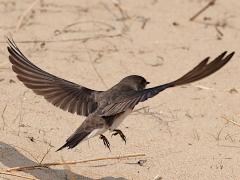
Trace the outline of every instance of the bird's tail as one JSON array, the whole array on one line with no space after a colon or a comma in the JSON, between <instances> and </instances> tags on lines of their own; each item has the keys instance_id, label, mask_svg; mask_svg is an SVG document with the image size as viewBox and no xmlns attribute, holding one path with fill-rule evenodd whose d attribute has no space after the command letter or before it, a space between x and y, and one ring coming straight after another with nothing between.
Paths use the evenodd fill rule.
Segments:
<instances>
[{"instance_id":1,"label":"bird's tail","mask_svg":"<svg viewBox=\"0 0 240 180\"><path fill-rule=\"evenodd\" d=\"M65 144L57 150L56 151L56 152L61 150L66 147L68 147L68 149L71 149L78 145L82 140L90 134L90 132L85 132L87 131L79 132L77 131L73 134L67 139Z\"/></svg>"}]
</instances>

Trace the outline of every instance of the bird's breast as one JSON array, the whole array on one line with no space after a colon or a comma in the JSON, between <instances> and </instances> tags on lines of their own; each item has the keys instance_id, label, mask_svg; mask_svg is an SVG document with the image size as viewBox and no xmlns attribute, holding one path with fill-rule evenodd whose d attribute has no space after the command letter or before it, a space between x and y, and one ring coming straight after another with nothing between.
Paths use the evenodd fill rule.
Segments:
<instances>
[{"instance_id":1,"label":"bird's breast","mask_svg":"<svg viewBox=\"0 0 240 180\"><path fill-rule=\"evenodd\" d=\"M113 118L112 123L109 128L110 131L111 129L111 131L117 128L122 122L132 111L132 109L129 109L124 112L120 114Z\"/></svg>"}]
</instances>

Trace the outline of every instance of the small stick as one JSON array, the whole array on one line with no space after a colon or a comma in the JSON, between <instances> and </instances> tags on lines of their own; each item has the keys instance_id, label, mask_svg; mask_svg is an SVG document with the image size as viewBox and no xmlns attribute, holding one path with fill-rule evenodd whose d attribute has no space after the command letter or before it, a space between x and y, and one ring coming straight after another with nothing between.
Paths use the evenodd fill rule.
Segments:
<instances>
[{"instance_id":1,"label":"small stick","mask_svg":"<svg viewBox=\"0 0 240 180\"><path fill-rule=\"evenodd\" d=\"M2 129L4 130L5 129L5 125L6 125L4 116L7 106L7 104L6 104L2 112L1 118L2 116L3 125Z\"/></svg>"},{"instance_id":2,"label":"small stick","mask_svg":"<svg viewBox=\"0 0 240 180\"><path fill-rule=\"evenodd\" d=\"M109 38L122 37L122 34L120 33L111 35L100 34L95 36L82 38L74 38L68 39L52 40L29 40L19 41L15 41L15 43L44 43L42 42L49 43L57 43L62 42L60 43L71 42L86 42L90 40L105 39ZM0 41L0 44L6 44L6 41Z\"/></svg>"},{"instance_id":3,"label":"small stick","mask_svg":"<svg viewBox=\"0 0 240 180\"><path fill-rule=\"evenodd\" d=\"M136 112L141 112L139 111L144 110L144 112L149 111L149 106L145 106L140 108L139 108L132 111L133 113Z\"/></svg>"},{"instance_id":4,"label":"small stick","mask_svg":"<svg viewBox=\"0 0 240 180\"><path fill-rule=\"evenodd\" d=\"M192 86L200 89L209 90L215 90L213 88L205 87L207 86L197 85L192 85Z\"/></svg>"},{"instance_id":5,"label":"small stick","mask_svg":"<svg viewBox=\"0 0 240 180\"><path fill-rule=\"evenodd\" d=\"M63 169L68 170L67 173L68 176L70 180L77 180L75 175L73 173L70 166L66 164L64 166L63 164ZM62 162L66 163L65 162L65 159L64 161L63 157L61 157Z\"/></svg>"},{"instance_id":6,"label":"small stick","mask_svg":"<svg viewBox=\"0 0 240 180\"><path fill-rule=\"evenodd\" d=\"M220 30L218 26L216 24L215 28L217 32L220 36L223 36L224 35Z\"/></svg>"},{"instance_id":7,"label":"small stick","mask_svg":"<svg viewBox=\"0 0 240 180\"><path fill-rule=\"evenodd\" d=\"M150 19L151 18L144 18L142 24L141 29L144 29L147 23Z\"/></svg>"},{"instance_id":8,"label":"small stick","mask_svg":"<svg viewBox=\"0 0 240 180\"><path fill-rule=\"evenodd\" d=\"M37 180L36 178L29 177L15 174L8 172L0 172L0 174L12 176L19 177L24 179Z\"/></svg>"},{"instance_id":9,"label":"small stick","mask_svg":"<svg viewBox=\"0 0 240 180\"><path fill-rule=\"evenodd\" d=\"M2 172L20 171L29 170L37 168L47 168L51 166L67 165L71 165L84 163L91 162L101 161L110 160L117 160L121 159L132 158L136 157L145 156L145 154L135 154L131 155L120 156L110 157L106 157L94 159L85 160L77 161L61 162L45 163L31 166L27 166L17 167L9 168ZM0 172L1 174L1 170Z\"/></svg>"},{"instance_id":10,"label":"small stick","mask_svg":"<svg viewBox=\"0 0 240 180\"><path fill-rule=\"evenodd\" d=\"M32 157L36 162L40 164L37 158L30 152L25 149L20 147L13 144L8 144L10 145L17 149L19 149L23 151ZM0 172L1 172L1 171L0 170Z\"/></svg>"},{"instance_id":11,"label":"small stick","mask_svg":"<svg viewBox=\"0 0 240 180\"><path fill-rule=\"evenodd\" d=\"M227 147L230 148L228 147L233 148L240 148L240 146L228 145L219 145L218 146L223 147Z\"/></svg>"},{"instance_id":12,"label":"small stick","mask_svg":"<svg viewBox=\"0 0 240 180\"><path fill-rule=\"evenodd\" d=\"M40 162L40 164L41 164L49 152L50 152L51 148L52 147L48 148L47 152L45 153Z\"/></svg>"},{"instance_id":13,"label":"small stick","mask_svg":"<svg viewBox=\"0 0 240 180\"><path fill-rule=\"evenodd\" d=\"M223 116L222 117L222 118L229 122L233 123L235 125L240 127L240 124L234 121L227 118Z\"/></svg>"},{"instance_id":14,"label":"small stick","mask_svg":"<svg viewBox=\"0 0 240 180\"><path fill-rule=\"evenodd\" d=\"M193 16L190 18L190 21L193 21L201 14L211 6L213 6L214 5L216 0L211 0L210 2L199 11Z\"/></svg>"},{"instance_id":15,"label":"small stick","mask_svg":"<svg viewBox=\"0 0 240 180\"><path fill-rule=\"evenodd\" d=\"M92 57L90 53L88 47L87 49L87 45L84 44L85 49L86 47L87 52L90 62L91 65L94 71L102 83L107 89L108 87L100 73L98 71L96 67L92 61Z\"/></svg>"},{"instance_id":16,"label":"small stick","mask_svg":"<svg viewBox=\"0 0 240 180\"><path fill-rule=\"evenodd\" d=\"M38 2L40 0L35 0L24 12L21 16L16 26L16 30L17 32L20 28L24 19L27 15L33 8Z\"/></svg>"}]
</instances>

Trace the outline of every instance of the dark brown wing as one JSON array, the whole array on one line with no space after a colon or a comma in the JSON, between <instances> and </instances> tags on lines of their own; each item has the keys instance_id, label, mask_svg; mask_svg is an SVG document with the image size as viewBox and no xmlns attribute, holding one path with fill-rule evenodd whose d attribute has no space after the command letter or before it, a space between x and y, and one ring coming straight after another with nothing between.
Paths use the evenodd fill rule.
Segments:
<instances>
[{"instance_id":1,"label":"dark brown wing","mask_svg":"<svg viewBox=\"0 0 240 180\"><path fill-rule=\"evenodd\" d=\"M101 112L103 116L108 116L112 115L117 114L124 111L129 108L133 109L139 102L142 102L156 95L160 92L168 88L177 86L182 85L196 81L197 81L208 76L212 74L221 68L233 57L234 53L234 52L226 56L227 52L223 52L223 53L213 60L212 62L208 63L209 57L200 62L199 64L190 71L180 78L172 82L158 86L140 91L136 92L128 92L129 94L124 96L124 98L108 105L104 108L103 107L102 112Z\"/></svg>"},{"instance_id":2,"label":"dark brown wing","mask_svg":"<svg viewBox=\"0 0 240 180\"><path fill-rule=\"evenodd\" d=\"M8 45L7 49L10 54L9 59L12 64L13 71L17 74L17 78L22 81L24 85L33 90L36 94L44 96L45 99L50 102L54 105L62 109L72 113L77 113L78 115L82 115L87 116L91 113L96 110L98 104L96 100L96 96L101 92L99 91L95 91L74 83L60 78L53 75L44 71L36 66L27 59L17 47L13 40L8 40Z\"/></svg>"}]
</instances>

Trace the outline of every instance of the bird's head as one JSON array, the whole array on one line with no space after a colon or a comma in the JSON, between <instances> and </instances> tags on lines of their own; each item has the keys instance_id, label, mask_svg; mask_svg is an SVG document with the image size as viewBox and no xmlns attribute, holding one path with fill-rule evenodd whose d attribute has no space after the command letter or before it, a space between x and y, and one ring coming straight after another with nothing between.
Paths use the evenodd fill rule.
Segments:
<instances>
[{"instance_id":1,"label":"bird's head","mask_svg":"<svg viewBox=\"0 0 240 180\"><path fill-rule=\"evenodd\" d=\"M150 83L150 82L147 81L144 77L136 75L132 75L128 76L122 79L122 80L118 83L128 87L130 87L130 88L138 91L141 90L145 89L146 85Z\"/></svg>"}]
</instances>

